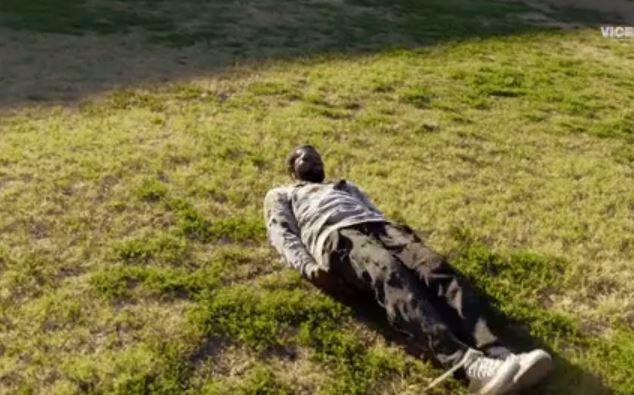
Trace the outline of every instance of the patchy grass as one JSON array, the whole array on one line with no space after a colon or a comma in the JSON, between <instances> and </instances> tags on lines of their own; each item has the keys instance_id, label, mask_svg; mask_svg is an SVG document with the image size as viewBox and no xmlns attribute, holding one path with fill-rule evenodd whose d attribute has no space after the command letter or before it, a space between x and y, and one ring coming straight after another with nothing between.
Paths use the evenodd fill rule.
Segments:
<instances>
[{"instance_id":1,"label":"patchy grass","mask_svg":"<svg viewBox=\"0 0 634 395\"><path fill-rule=\"evenodd\" d=\"M584 390L588 393L628 393L634 387L634 383L626 372L630 366L632 338L631 326L622 321L615 324L613 330L598 337L573 315L563 310L553 306L555 300L562 297L561 290L572 287L580 282L579 274L571 274L569 265L560 259L540 256L533 253L516 251L504 253L494 252L487 247L472 240L464 239L464 233L461 238L464 243L457 253L453 263L460 269L491 298L503 314L499 318L510 317L524 324L537 342L550 348L556 353L557 375L538 389L539 393L552 394L562 393L568 386L567 382L579 380L579 372L560 360L562 355L575 351L572 361L583 366L592 366L592 371L601 373L602 377L608 378L608 386L602 387L595 384ZM594 350L588 354L577 350Z\"/></svg>"},{"instance_id":2,"label":"patchy grass","mask_svg":"<svg viewBox=\"0 0 634 395\"><path fill-rule=\"evenodd\" d=\"M510 332L524 334L556 354L556 371L536 394L632 394L631 368L634 355L634 190L632 181L634 126L631 42L603 39L596 29L556 30L522 24L523 5L484 1L400 1L392 3L380 1L276 2L276 14L267 2L104 2L100 1L2 2L0 23L8 33L0 38L8 104L0 112L0 393L418 394L438 372L425 362L404 352L350 309L313 289L282 265L266 243L260 204L267 188L286 181L283 158L297 143L310 142L324 151L329 176L349 178L360 184L389 216L418 228L432 247L443 252L492 299L496 307L510 319ZM436 394L461 394L465 388L454 381L434 390ZM28 64L42 65L40 56L50 57L50 73L34 72ZM95 52L103 43L112 57L94 63ZM200 61L182 73L168 65ZM58 93L70 95L64 104L47 101ZM229 67L240 55L250 63ZM162 83L146 84L145 73ZM549 15L574 22L574 15Z\"/></svg>"}]
</instances>

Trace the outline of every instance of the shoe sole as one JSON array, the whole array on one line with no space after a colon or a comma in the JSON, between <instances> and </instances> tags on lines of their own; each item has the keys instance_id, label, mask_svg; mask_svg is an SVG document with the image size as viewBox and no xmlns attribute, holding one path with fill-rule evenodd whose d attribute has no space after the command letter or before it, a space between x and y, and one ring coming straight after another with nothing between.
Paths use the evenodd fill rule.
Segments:
<instances>
[{"instance_id":1,"label":"shoe sole","mask_svg":"<svg viewBox=\"0 0 634 395\"><path fill-rule=\"evenodd\" d=\"M513 380L519 370L519 366L515 360L509 358L499 368L501 372L493 378L483 387L474 392L470 392L471 395L500 395L505 393L508 391L508 387L513 383Z\"/></svg>"},{"instance_id":2,"label":"shoe sole","mask_svg":"<svg viewBox=\"0 0 634 395\"><path fill-rule=\"evenodd\" d=\"M541 354L536 356L533 362L523 371L519 371L514 378L513 391L519 391L528 388L536 384L544 378L549 373L552 368L552 358L546 354Z\"/></svg>"}]
</instances>

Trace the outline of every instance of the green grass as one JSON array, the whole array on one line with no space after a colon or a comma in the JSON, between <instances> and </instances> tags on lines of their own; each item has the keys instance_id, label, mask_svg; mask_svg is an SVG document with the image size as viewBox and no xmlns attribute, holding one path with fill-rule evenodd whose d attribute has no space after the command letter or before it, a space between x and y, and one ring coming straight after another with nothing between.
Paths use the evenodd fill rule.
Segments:
<instances>
[{"instance_id":1,"label":"green grass","mask_svg":"<svg viewBox=\"0 0 634 395\"><path fill-rule=\"evenodd\" d=\"M555 355L556 371L534 394L632 394L634 357L634 189L633 184L634 126L631 42L603 39L596 28L560 30L524 24L522 5L484 1L327 1L276 3L276 14L267 2L56 1L4 2L0 5L1 47L16 41L27 53L4 64L10 89L0 107L0 393L240 394L418 394L439 372L426 362L409 354L376 322L313 288L281 263L266 242L260 202L268 188L287 181L283 160L294 145L309 142L323 150L329 176L355 180L391 218L409 223L482 289L506 318L494 320L515 341L549 348ZM185 74L147 67L162 83L123 78L139 70L108 74L123 53L136 59L158 54L167 66L194 53L204 65ZM65 60L41 50L41 39L75 48L104 42L115 57L102 59L100 68L74 68L73 60L92 61L82 50ZM461 383L451 382L432 391L437 395L466 393ZM50 56L49 68L66 72L49 76L31 66ZM550 16L563 21L578 21L577 13ZM73 93L61 103L53 91ZM220 53L247 63L225 62Z\"/></svg>"}]
</instances>

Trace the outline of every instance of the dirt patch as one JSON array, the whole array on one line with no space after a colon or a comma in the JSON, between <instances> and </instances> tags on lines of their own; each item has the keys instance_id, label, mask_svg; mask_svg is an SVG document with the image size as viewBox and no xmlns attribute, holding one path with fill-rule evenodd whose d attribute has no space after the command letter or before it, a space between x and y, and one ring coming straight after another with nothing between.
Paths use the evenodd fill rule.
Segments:
<instances>
[{"instance_id":1,"label":"dirt patch","mask_svg":"<svg viewBox=\"0 0 634 395\"><path fill-rule=\"evenodd\" d=\"M65 101L72 100L87 93L112 89L118 86L132 84L142 81L150 83L170 80L182 75L195 74L209 69L209 64L212 60L216 66L230 63L230 57L226 52L207 50L203 53L198 47L179 49L149 44L140 35L114 36L87 35L82 37L60 34L43 34L4 30L0 32L0 69L4 72L0 81L0 103Z\"/></svg>"},{"instance_id":2,"label":"dirt patch","mask_svg":"<svg viewBox=\"0 0 634 395\"><path fill-rule=\"evenodd\" d=\"M376 48L410 43L401 35L386 36L380 29L353 37L346 36L346 26L338 21L361 24L371 17L380 22L377 26L385 26L395 18L387 6L362 6L339 0L316 0L312 2L290 2L280 6L270 1L260 2L252 1L217 3L201 6L199 2L166 2L152 10L142 7L123 6L101 0L92 0L80 9L84 17L66 21L67 14L51 16L44 27L26 9L10 15L18 28L0 28L0 107L59 102L66 103L119 87L135 86L175 81L214 74L238 64L248 64L276 58L290 58L331 51L363 51L369 41ZM137 24L128 24L128 16L137 15ZM74 30L65 27L74 23L79 26Z\"/></svg>"},{"instance_id":3,"label":"dirt patch","mask_svg":"<svg viewBox=\"0 0 634 395\"><path fill-rule=\"evenodd\" d=\"M539 11L547 13L554 10L560 10L573 9L595 11L605 14L606 19L604 23L614 23L620 20L626 23L634 23L634 0L603 0L599 1L593 0L525 0L523 2ZM541 18L547 18L544 14Z\"/></svg>"},{"instance_id":4,"label":"dirt patch","mask_svg":"<svg viewBox=\"0 0 634 395\"><path fill-rule=\"evenodd\" d=\"M579 25L575 23L570 23L559 21L546 15L548 12L535 11L533 12L528 12L521 15L522 20L529 24L547 27L560 28L565 29L578 27Z\"/></svg>"}]
</instances>

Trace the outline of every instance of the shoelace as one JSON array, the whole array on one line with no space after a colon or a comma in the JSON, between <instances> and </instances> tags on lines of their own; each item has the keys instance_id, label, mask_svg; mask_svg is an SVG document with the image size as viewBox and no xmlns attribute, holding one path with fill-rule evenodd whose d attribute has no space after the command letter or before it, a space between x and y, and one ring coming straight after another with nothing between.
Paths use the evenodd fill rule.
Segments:
<instances>
[{"instance_id":1,"label":"shoelace","mask_svg":"<svg viewBox=\"0 0 634 395\"><path fill-rule=\"evenodd\" d=\"M467 375L476 378L481 379L490 375L492 370L496 370L502 362L499 360L494 359L482 358L475 362L470 365L467 370Z\"/></svg>"},{"instance_id":2,"label":"shoelace","mask_svg":"<svg viewBox=\"0 0 634 395\"><path fill-rule=\"evenodd\" d=\"M448 370L440 376L431 382L423 391L424 394L431 389L444 381L454 374L458 370L463 367L472 363L478 358L482 357L483 353L477 350L473 349L469 349L465 354L459 363L454 366Z\"/></svg>"}]
</instances>

